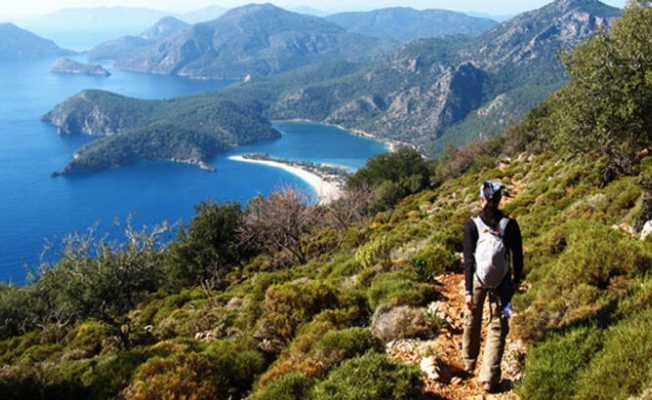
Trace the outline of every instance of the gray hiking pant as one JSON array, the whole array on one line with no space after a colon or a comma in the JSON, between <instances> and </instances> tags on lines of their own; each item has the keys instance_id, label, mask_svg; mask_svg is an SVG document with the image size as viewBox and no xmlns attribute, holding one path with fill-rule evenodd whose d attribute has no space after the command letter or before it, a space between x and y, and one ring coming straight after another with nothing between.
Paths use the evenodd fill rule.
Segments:
<instances>
[{"instance_id":1,"label":"gray hiking pant","mask_svg":"<svg viewBox=\"0 0 652 400\"><path fill-rule=\"evenodd\" d=\"M473 304L471 310L466 312L464 326L462 355L466 366L475 366L480 350L483 308L485 299L489 298L490 320L487 329L487 335L479 378L480 382L498 385L501 380L501 363L504 351L506 339L509 329L508 321L505 317L496 295L488 295L489 291L482 286L474 279Z\"/></svg>"}]
</instances>

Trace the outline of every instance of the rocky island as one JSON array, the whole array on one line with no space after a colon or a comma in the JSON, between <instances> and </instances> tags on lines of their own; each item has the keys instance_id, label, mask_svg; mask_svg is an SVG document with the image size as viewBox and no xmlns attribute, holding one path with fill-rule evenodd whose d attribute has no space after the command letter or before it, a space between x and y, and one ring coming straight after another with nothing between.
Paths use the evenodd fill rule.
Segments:
<instances>
[{"instance_id":1,"label":"rocky island","mask_svg":"<svg viewBox=\"0 0 652 400\"><path fill-rule=\"evenodd\" d=\"M107 77L111 75L111 73L100 65L84 64L65 57L56 60L50 68L49 72L53 73L82 74L96 76Z\"/></svg>"}]
</instances>

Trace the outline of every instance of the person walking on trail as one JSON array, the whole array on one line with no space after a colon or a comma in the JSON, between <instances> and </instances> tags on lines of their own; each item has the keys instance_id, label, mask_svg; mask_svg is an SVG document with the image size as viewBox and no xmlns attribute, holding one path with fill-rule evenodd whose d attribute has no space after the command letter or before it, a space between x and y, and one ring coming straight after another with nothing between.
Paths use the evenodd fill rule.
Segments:
<instances>
[{"instance_id":1,"label":"person walking on trail","mask_svg":"<svg viewBox=\"0 0 652 400\"><path fill-rule=\"evenodd\" d=\"M468 219L464 228L464 242L465 296L466 313L464 326L462 354L467 372L474 373L480 350L483 308L486 298L489 302L489 319L485 346L480 373L478 378L487 392L497 392L501 379L501 365L506 339L509 329L508 321L512 295L518 289L523 269L523 254L520 228L516 220L508 217L499 210L504 185L499 182L485 181L480 188L480 198L482 209L479 215Z\"/></svg>"}]
</instances>

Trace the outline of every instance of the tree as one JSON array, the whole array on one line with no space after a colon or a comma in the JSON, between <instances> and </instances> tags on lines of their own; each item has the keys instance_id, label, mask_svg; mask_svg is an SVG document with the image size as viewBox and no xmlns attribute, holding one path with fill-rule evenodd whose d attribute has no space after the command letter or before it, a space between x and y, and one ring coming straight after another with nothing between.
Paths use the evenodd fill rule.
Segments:
<instances>
[{"instance_id":1,"label":"tree","mask_svg":"<svg viewBox=\"0 0 652 400\"><path fill-rule=\"evenodd\" d=\"M371 194L372 190L369 185L364 184L357 187L348 189L337 199L323 206L326 218L326 223L341 232L345 231L353 225L363 221L372 216L371 205Z\"/></svg>"},{"instance_id":2,"label":"tree","mask_svg":"<svg viewBox=\"0 0 652 400\"><path fill-rule=\"evenodd\" d=\"M127 242L119 244L95 236L92 228L86 236L77 233L66 235L57 264L45 263L41 265L35 278L39 289L50 294L51 304L58 308L72 320L81 320L92 317L117 329L124 344L128 345L129 319L126 313L135 308L145 295L159 289L163 281L162 255L166 248L161 245L160 236L168 230L165 226L161 228L155 228L150 232L145 231L136 232L129 226L125 231Z\"/></svg>"},{"instance_id":3,"label":"tree","mask_svg":"<svg viewBox=\"0 0 652 400\"><path fill-rule=\"evenodd\" d=\"M406 196L416 193L429 187L430 179L430 170L427 161L414 149L405 148L392 153L381 154L368 160L365 166L356 172L347 183L349 189L359 188L365 185L373 186L373 196L376 200L376 207L383 209L389 208Z\"/></svg>"},{"instance_id":4,"label":"tree","mask_svg":"<svg viewBox=\"0 0 652 400\"><path fill-rule=\"evenodd\" d=\"M638 152L652 145L652 65L652 11L649 0L631 0L625 8L622 17L612 23L611 30L602 29L591 39L578 46L575 51L563 53L562 59L570 79L569 83L553 98L557 105L551 121L559 133L556 138L557 144L575 151L589 151L596 150L609 158L610 165L603 175L603 180L608 181L614 173L630 173Z\"/></svg>"},{"instance_id":5,"label":"tree","mask_svg":"<svg viewBox=\"0 0 652 400\"><path fill-rule=\"evenodd\" d=\"M187 229L182 226L177 237L177 242L172 244L170 248L170 274L174 284L193 284L210 282L212 286L221 284L231 267L240 265L247 256L244 247L240 245L238 233L240 227L242 212L240 202L228 202L221 204L216 204L210 202L202 203L195 207L196 213Z\"/></svg>"},{"instance_id":6,"label":"tree","mask_svg":"<svg viewBox=\"0 0 652 400\"><path fill-rule=\"evenodd\" d=\"M279 191L271 193L266 198L260 195L250 200L246 205L243 216L244 220L240 230L239 237L245 244L251 248L270 253L285 251L289 252L297 265L304 264L308 261L304 246L304 235L308 233L315 222L310 204L311 198L305 193L290 187L285 187Z\"/></svg>"}]
</instances>

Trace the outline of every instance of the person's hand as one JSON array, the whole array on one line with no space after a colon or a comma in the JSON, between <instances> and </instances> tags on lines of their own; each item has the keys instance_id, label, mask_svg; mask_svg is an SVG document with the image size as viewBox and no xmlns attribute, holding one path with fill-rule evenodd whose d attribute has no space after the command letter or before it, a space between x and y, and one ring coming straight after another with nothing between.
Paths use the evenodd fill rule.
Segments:
<instances>
[{"instance_id":1,"label":"person's hand","mask_svg":"<svg viewBox=\"0 0 652 400\"><path fill-rule=\"evenodd\" d=\"M467 294L465 298L465 305L468 310L470 310L472 309L473 301L473 296L469 294Z\"/></svg>"},{"instance_id":2,"label":"person's hand","mask_svg":"<svg viewBox=\"0 0 652 400\"><path fill-rule=\"evenodd\" d=\"M518 293L521 289L521 284L518 282L513 282L513 287L514 293Z\"/></svg>"}]
</instances>

